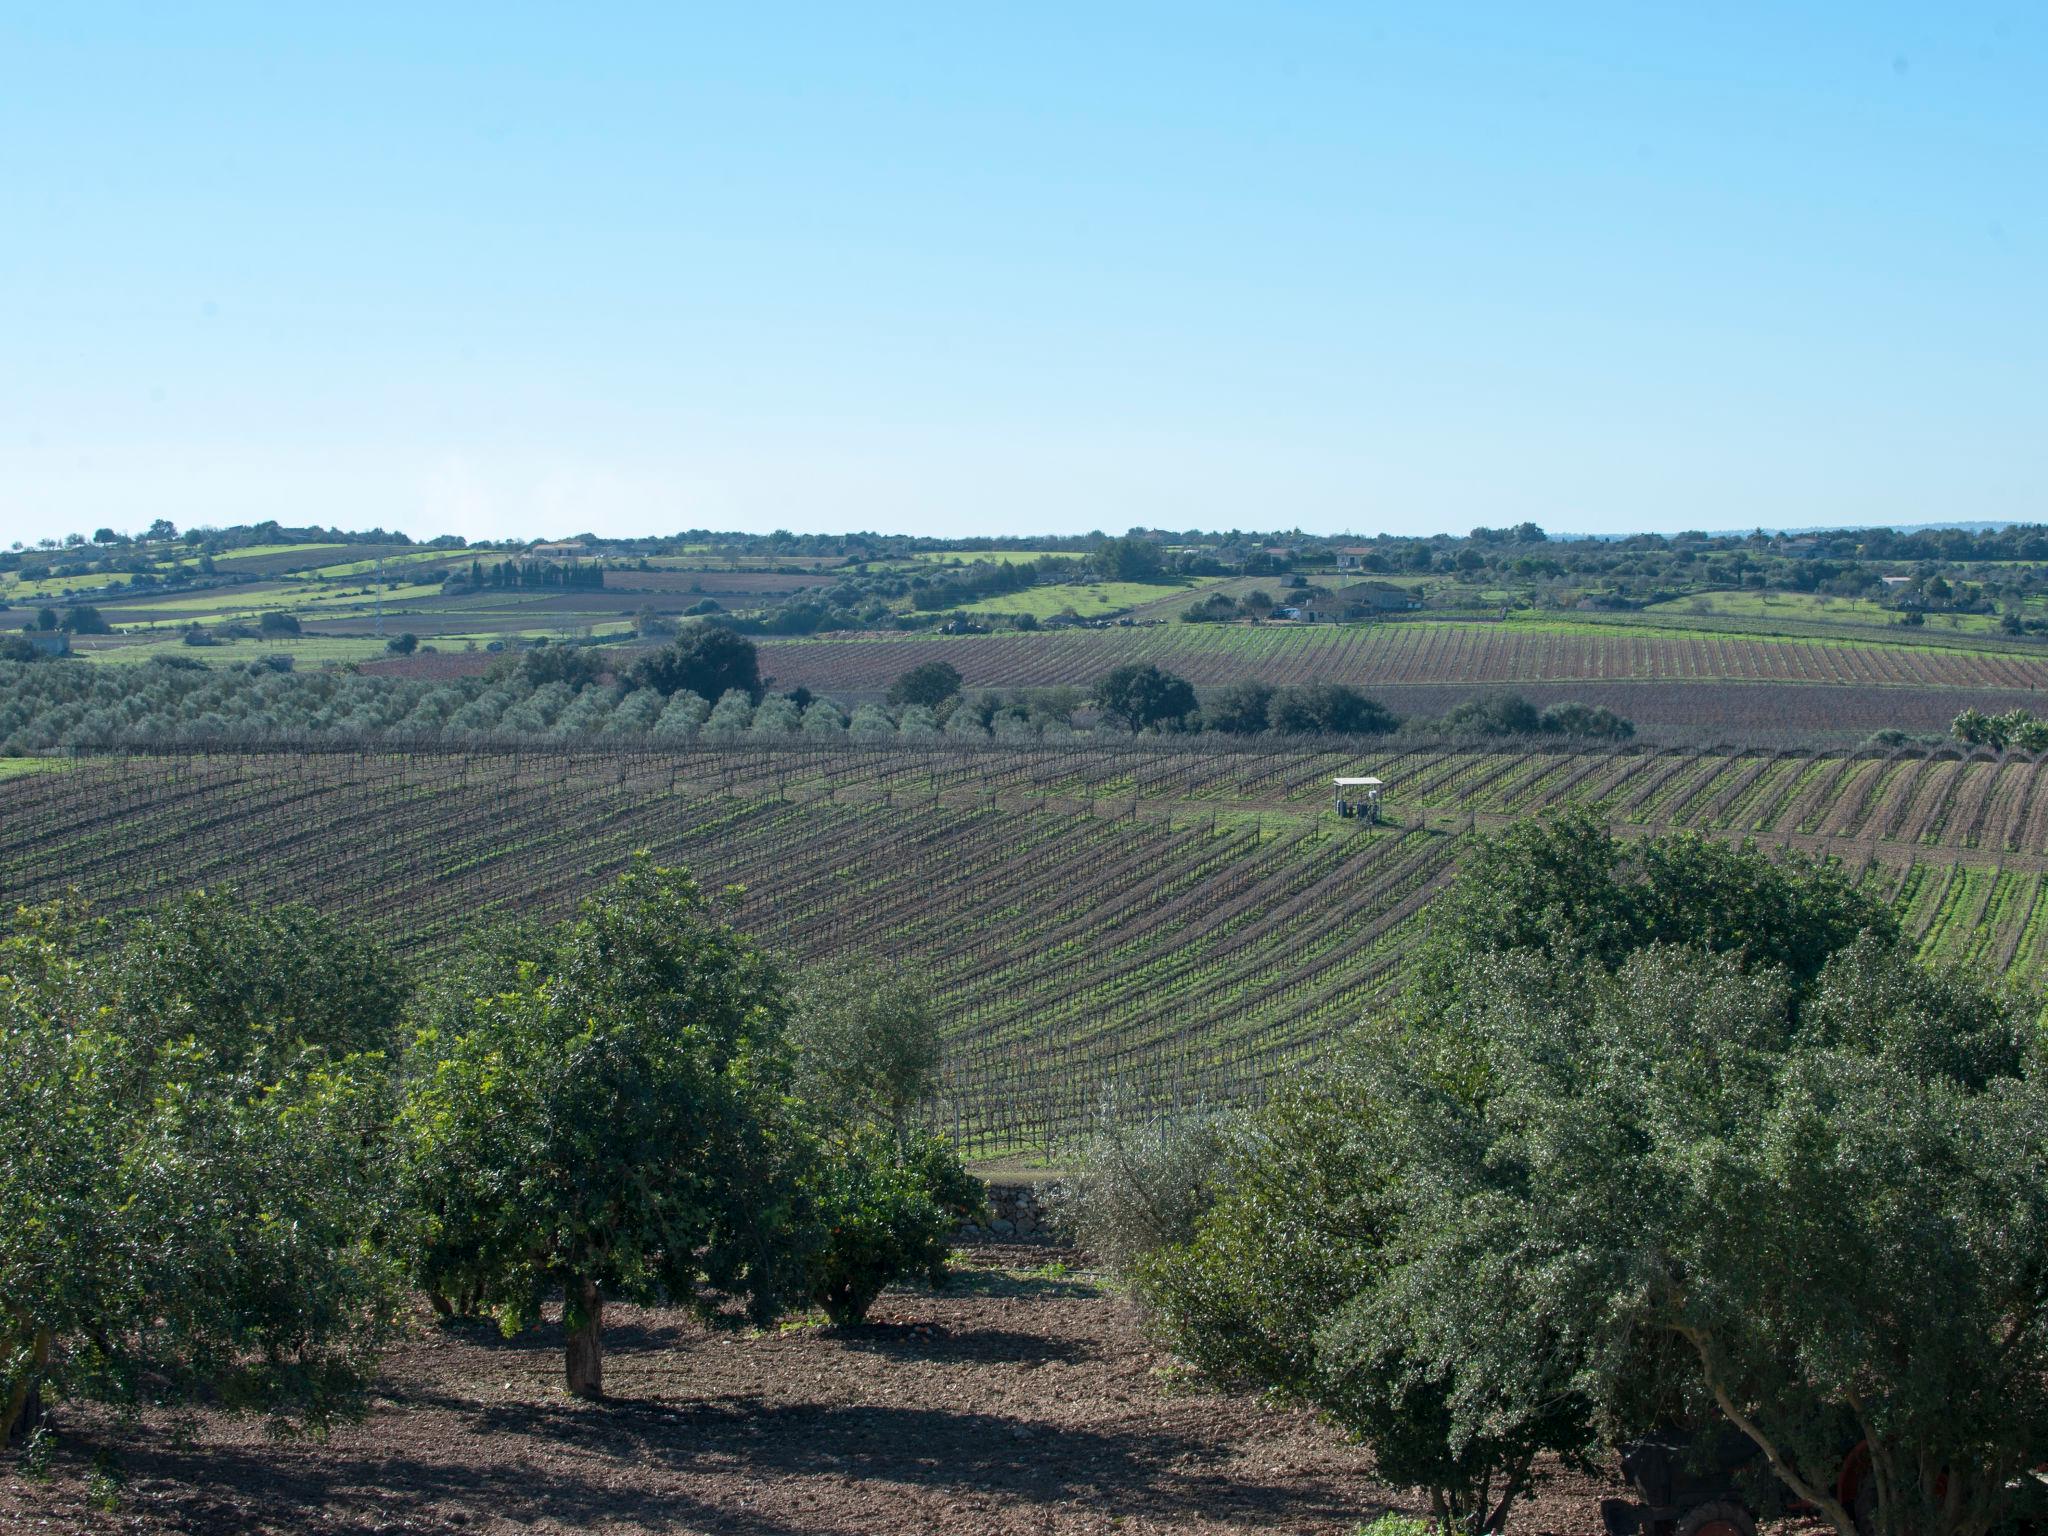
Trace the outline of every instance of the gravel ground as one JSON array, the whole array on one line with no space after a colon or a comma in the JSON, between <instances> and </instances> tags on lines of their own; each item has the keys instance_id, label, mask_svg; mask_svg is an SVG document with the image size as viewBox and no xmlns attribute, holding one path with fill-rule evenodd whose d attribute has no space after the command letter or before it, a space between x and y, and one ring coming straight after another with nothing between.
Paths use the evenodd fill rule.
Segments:
<instances>
[{"instance_id":1,"label":"gravel ground","mask_svg":"<svg viewBox=\"0 0 2048 1536\"><path fill-rule=\"evenodd\" d=\"M1044 1252L1015 1248L972 1251L946 1293L890 1292L861 1330L792 1325L765 1334L707 1329L682 1313L608 1308L605 1405L582 1405L560 1392L561 1336L553 1325L508 1343L489 1333L426 1327L391 1354L369 1419L323 1443L272 1443L249 1421L205 1415L183 1435L156 1419L128 1428L67 1409L62 1450L48 1481L29 1483L11 1461L0 1461L0 1530L33 1532L372 1533L649 1532L781 1536L815 1533L1346 1533L1387 1507L1415 1510L1414 1502L1375 1485L1365 1456L1309 1417L1195 1389L1142 1337L1130 1308L1083 1276L1039 1268ZM1560 1476L1513 1523L1519 1533L1597 1533L1597 1486ZM95 1452L116 1453L126 1476L114 1513L94 1509L86 1480Z\"/></svg>"}]
</instances>

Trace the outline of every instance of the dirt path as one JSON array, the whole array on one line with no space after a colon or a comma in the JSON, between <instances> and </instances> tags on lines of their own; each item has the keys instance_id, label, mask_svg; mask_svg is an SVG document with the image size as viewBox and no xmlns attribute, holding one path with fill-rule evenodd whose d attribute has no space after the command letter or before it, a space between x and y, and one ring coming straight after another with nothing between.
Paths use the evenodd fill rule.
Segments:
<instances>
[{"instance_id":1,"label":"dirt path","mask_svg":"<svg viewBox=\"0 0 2048 1536\"><path fill-rule=\"evenodd\" d=\"M123 1431L71 1410L52 1479L36 1485L0 1461L0 1529L51 1532L641 1532L808 1536L812 1533L1347 1533L1386 1507L1415 1507L1372 1483L1364 1456L1311 1419L1181 1385L1169 1359L1145 1343L1128 1308L1084 1278L1024 1268L1043 1256L1012 1248L968 1254L952 1290L887 1295L868 1328L847 1333L803 1325L761 1335L707 1330L680 1313L612 1308L607 1331L607 1405L591 1408L560 1393L560 1331L552 1326L516 1341L430 1329L392 1353L370 1419L322 1444L272 1444L249 1422L206 1417L184 1445L161 1422ZM1515 1522L1521 1532L1597 1532L1596 1488L1560 1481ZM118 1513L95 1512L86 1485L93 1452L115 1449L126 1470Z\"/></svg>"}]
</instances>

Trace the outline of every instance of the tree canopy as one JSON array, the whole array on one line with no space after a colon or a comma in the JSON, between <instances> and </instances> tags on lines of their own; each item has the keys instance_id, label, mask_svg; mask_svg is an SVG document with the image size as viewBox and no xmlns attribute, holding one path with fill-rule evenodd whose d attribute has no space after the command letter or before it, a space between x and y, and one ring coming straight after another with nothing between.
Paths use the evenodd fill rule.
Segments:
<instances>
[{"instance_id":1,"label":"tree canopy","mask_svg":"<svg viewBox=\"0 0 2048 1536\"><path fill-rule=\"evenodd\" d=\"M939 660L920 664L905 671L893 681L886 698L892 709L913 705L934 709L959 693L963 683L962 675L950 662Z\"/></svg>"},{"instance_id":2,"label":"tree canopy","mask_svg":"<svg viewBox=\"0 0 2048 1536\"><path fill-rule=\"evenodd\" d=\"M803 1253L793 1239L801 1151L781 1105L788 1074L782 1039L786 1010L777 972L684 873L640 860L555 930L507 935L469 976L487 991L442 990L413 1050L400 1136L417 1277L432 1294L496 1313L509 1331L533 1322L551 1289L565 1296L568 1389L581 1396L602 1396L601 1320L606 1299L666 1299L707 1308L735 1296L764 1321L804 1286Z\"/></svg>"},{"instance_id":3,"label":"tree canopy","mask_svg":"<svg viewBox=\"0 0 2048 1536\"><path fill-rule=\"evenodd\" d=\"M713 701L736 689L757 703L763 693L755 644L724 626L701 623L693 625L669 645L646 656L633 666L631 677L635 687L651 688L665 696L687 691Z\"/></svg>"},{"instance_id":4,"label":"tree canopy","mask_svg":"<svg viewBox=\"0 0 2048 1536\"><path fill-rule=\"evenodd\" d=\"M0 1444L42 1396L91 1396L126 1406L202 1398L229 1406L255 1407L314 1431L358 1411L377 1348L396 1319L395 1271L371 1240L389 1209L379 1134L388 1114L388 1068L378 1056L324 1055L268 1065L260 1078L204 1000L181 991L177 967L156 972L150 987L124 986L105 972L147 972L151 958L61 908L22 912L0 948L0 1187ZM283 959L259 949L247 957L260 970Z\"/></svg>"},{"instance_id":5,"label":"tree canopy","mask_svg":"<svg viewBox=\"0 0 2048 1536\"><path fill-rule=\"evenodd\" d=\"M1113 669L1096 682L1091 701L1103 715L1134 732L1179 722L1195 712L1198 703L1192 686L1179 677L1150 664L1127 664Z\"/></svg>"}]
</instances>

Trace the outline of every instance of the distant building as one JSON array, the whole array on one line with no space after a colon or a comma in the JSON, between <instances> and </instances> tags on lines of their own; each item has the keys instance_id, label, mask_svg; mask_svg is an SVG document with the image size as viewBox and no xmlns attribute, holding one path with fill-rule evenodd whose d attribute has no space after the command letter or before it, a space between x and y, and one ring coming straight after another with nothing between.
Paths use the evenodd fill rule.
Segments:
<instances>
[{"instance_id":1,"label":"distant building","mask_svg":"<svg viewBox=\"0 0 2048 1536\"><path fill-rule=\"evenodd\" d=\"M1364 559L1373 552L1369 547L1355 546L1348 546L1335 549L1336 566L1340 570L1352 570L1362 568Z\"/></svg>"},{"instance_id":2,"label":"distant building","mask_svg":"<svg viewBox=\"0 0 2048 1536\"><path fill-rule=\"evenodd\" d=\"M33 647L43 655L61 657L71 654L70 636L62 631L26 631L25 636Z\"/></svg>"},{"instance_id":3,"label":"distant building","mask_svg":"<svg viewBox=\"0 0 2048 1536\"><path fill-rule=\"evenodd\" d=\"M1346 606L1353 609L1362 608L1377 612L1399 612L1421 610L1426 604L1409 589L1376 582L1356 584L1342 589L1339 596Z\"/></svg>"},{"instance_id":4,"label":"distant building","mask_svg":"<svg viewBox=\"0 0 2048 1536\"><path fill-rule=\"evenodd\" d=\"M544 557L554 556L575 558L589 554L589 547L581 541L561 541L563 542L538 543L530 547L528 554Z\"/></svg>"}]
</instances>

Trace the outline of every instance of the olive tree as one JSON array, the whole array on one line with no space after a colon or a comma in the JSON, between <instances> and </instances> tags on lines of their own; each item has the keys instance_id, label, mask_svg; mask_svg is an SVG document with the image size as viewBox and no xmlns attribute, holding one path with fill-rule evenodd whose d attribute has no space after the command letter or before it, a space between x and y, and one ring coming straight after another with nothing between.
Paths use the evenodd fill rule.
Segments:
<instances>
[{"instance_id":1,"label":"olive tree","mask_svg":"<svg viewBox=\"0 0 2048 1536\"><path fill-rule=\"evenodd\" d=\"M1488 1093L1477 1105L1437 1091L1406 1096L1419 1144L1455 1152L1428 1160L1440 1196L1419 1213L1417 1311L1446 1357L1497 1362L1524 1356L1536 1327L1568 1340L1582 1387L1625 1429L1646 1336L1675 1341L1692 1393L1755 1444L1786 1489L1809 1502L1844 1536L1979 1536L2016 1511L2048 1429L2048 1089L2028 1013L1956 972L1926 972L1897 947L1869 935L1830 959L1800 1005L1783 968L1744 970L1733 955L1651 947L1609 974L1581 966L1564 972L1525 955L1483 961L1464 994L1462 1022L1487 1060ZM1846 1449L1861 1440L1868 1452L1865 1486L1844 1500L1835 1481ZM1527 1302L1503 1304L1474 1278L1511 1273Z\"/></svg>"},{"instance_id":2,"label":"olive tree","mask_svg":"<svg viewBox=\"0 0 2048 1536\"><path fill-rule=\"evenodd\" d=\"M794 1059L793 1088L814 1146L807 1185L819 1230L809 1258L810 1294L836 1325L860 1323L886 1283L904 1275L921 1275L935 1285L944 1281L950 1229L985 1205L984 1189L963 1169L951 1144L912 1121L936 1094L941 1056L940 1015L929 988L900 969L857 956L808 966L796 983L789 1037Z\"/></svg>"},{"instance_id":3,"label":"olive tree","mask_svg":"<svg viewBox=\"0 0 2048 1536\"><path fill-rule=\"evenodd\" d=\"M518 957L519 930L499 937L467 974L475 986L437 989L411 1056L399 1134L414 1272L431 1294L463 1297L494 1312L509 1332L534 1323L549 1292L563 1295L568 1391L601 1397L603 1304L609 1299L669 1300L710 1310L724 1297L741 1297L756 1319L770 1318L804 1283L803 1136L783 1114L785 997L779 974L685 874L641 859L553 931L527 929L532 954Z\"/></svg>"},{"instance_id":4,"label":"olive tree","mask_svg":"<svg viewBox=\"0 0 2048 1536\"><path fill-rule=\"evenodd\" d=\"M0 946L0 1277L0 1443L24 1426L39 1399L85 1395L126 1408L195 1398L271 1412L275 1423L316 1431L361 1409L361 1391L397 1310L396 1274L371 1241L385 1208L381 1132L389 1117L388 1076L379 1057L350 1054L298 1058L259 1078L247 1052L218 1049L209 1031L176 1028L185 1002L172 991L124 992L109 972L124 960L105 931L49 908L20 914Z\"/></svg>"},{"instance_id":5,"label":"olive tree","mask_svg":"<svg viewBox=\"0 0 2048 1536\"><path fill-rule=\"evenodd\" d=\"M929 987L901 969L855 956L807 966L792 989L791 1043L794 1048L795 1091L825 1121L874 1120L900 1139L908 1130L911 1113L935 1094L942 1052L937 1005Z\"/></svg>"}]
</instances>

